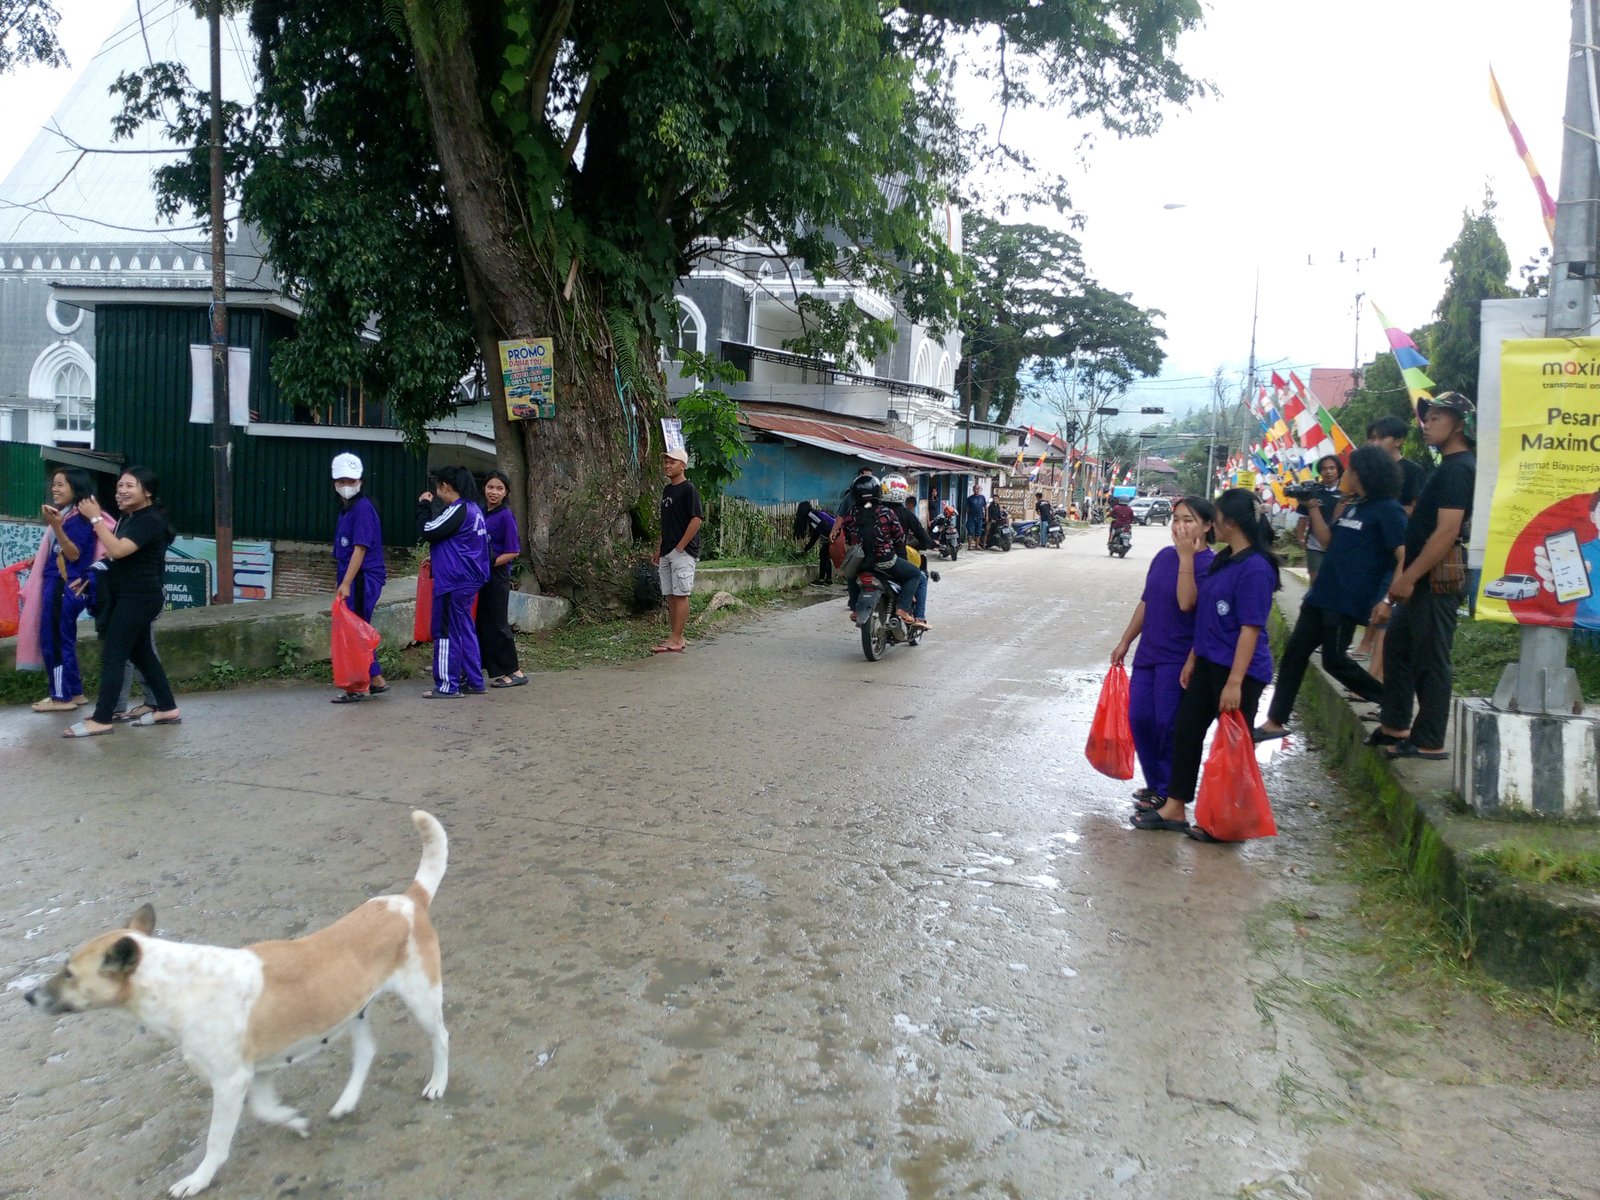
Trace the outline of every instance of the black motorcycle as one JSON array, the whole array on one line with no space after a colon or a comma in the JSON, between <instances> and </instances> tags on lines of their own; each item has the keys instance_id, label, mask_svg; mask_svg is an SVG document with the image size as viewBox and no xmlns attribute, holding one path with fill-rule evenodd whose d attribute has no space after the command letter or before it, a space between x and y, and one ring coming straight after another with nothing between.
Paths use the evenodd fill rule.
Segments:
<instances>
[{"instance_id":1,"label":"black motorcycle","mask_svg":"<svg viewBox=\"0 0 1600 1200\"><path fill-rule=\"evenodd\" d=\"M860 630L863 652L868 661L875 662L882 658L891 645L916 646L926 631L907 625L896 613L898 597L901 589L897 582L870 569L863 569L855 579L860 589L855 609L855 621ZM937 571L927 571L930 582L938 582L940 577Z\"/></svg>"},{"instance_id":2,"label":"black motorcycle","mask_svg":"<svg viewBox=\"0 0 1600 1200\"><path fill-rule=\"evenodd\" d=\"M1113 528L1108 543L1108 555L1125 558L1132 546L1132 531L1130 527L1123 527Z\"/></svg>"},{"instance_id":3,"label":"black motorcycle","mask_svg":"<svg viewBox=\"0 0 1600 1200\"><path fill-rule=\"evenodd\" d=\"M941 514L930 521L928 531L934 542L938 553L941 559L957 560L961 547L961 543L954 516L949 514Z\"/></svg>"},{"instance_id":4,"label":"black motorcycle","mask_svg":"<svg viewBox=\"0 0 1600 1200\"><path fill-rule=\"evenodd\" d=\"M1040 522L1035 520L1017 523L1014 527L1016 543L1029 548L1038 548L1040 544ZM1064 543L1064 530L1059 524L1051 523L1045 545L1058 548Z\"/></svg>"},{"instance_id":5,"label":"black motorcycle","mask_svg":"<svg viewBox=\"0 0 1600 1200\"><path fill-rule=\"evenodd\" d=\"M985 539L984 545L986 549L995 549L1005 552L1009 552L1015 540L1014 527L1009 523L998 525L991 525Z\"/></svg>"}]
</instances>

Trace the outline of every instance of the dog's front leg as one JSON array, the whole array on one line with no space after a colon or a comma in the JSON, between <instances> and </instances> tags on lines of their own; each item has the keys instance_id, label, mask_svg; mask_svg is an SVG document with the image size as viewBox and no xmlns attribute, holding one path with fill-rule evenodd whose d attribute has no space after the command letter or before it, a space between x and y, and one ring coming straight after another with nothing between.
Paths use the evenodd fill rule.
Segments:
<instances>
[{"instance_id":1,"label":"dog's front leg","mask_svg":"<svg viewBox=\"0 0 1600 1200\"><path fill-rule=\"evenodd\" d=\"M353 1049L352 1071L345 1088L328 1115L333 1119L340 1119L353 1111L362 1093L367 1076L375 1056L376 1044L370 1024L370 1008L364 1008L350 1024L349 1031Z\"/></svg>"},{"instance_id":2,"label":"dog's front leg","mask_svg":"<svg viewBox=\"0 0 1600 1200\"><path fill-rule=\"evenodd\" d=\"M213 1107L204 1156L195 1171L171 1187L168 1195L178 1198L193 1196L206 1188L228 1157L232 1140L238 1124L252 1075L250 1068L242 1067L235 1071L212 1079Z\"/></svg>"}]
</instances>

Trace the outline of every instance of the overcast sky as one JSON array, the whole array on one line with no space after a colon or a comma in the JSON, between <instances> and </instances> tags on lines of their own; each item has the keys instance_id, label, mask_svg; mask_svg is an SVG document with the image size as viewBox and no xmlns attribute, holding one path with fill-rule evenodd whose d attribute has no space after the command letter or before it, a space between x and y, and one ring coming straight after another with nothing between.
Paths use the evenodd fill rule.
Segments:
<instances>
[{"instance_id":1,"label":"overcast sky","mask_svg":"<svg viewBox=\"0 0 1600 1200\"><path fill-rule=\"evenodd\" d=\"M1249 355L1254 277L1261 270L1257 362L1297 368L1350 366L1355 353L1355 293L1362 291L1407 329L1429 321L1445 280L1439 259L1459 230L1463 209L1480 205L1486 182L1496 191L1500 230L1517 265L1539 250L1545 236L1532 188L1488 93L1490 62L1553 194L1557 189L1570 8L1560 0L1350 0L1334 6L1272 0L1215 0L1204 28L1183 42L1179 58L1221 93L1171 117L1153 139L1100 142L1077 164L1056 120L1010 116L1007 126L1037 155L1071 174L1089 266L1103 283L1165 313L1167 365L1160 379L1141 385L1127 403L1181 407L1207 401L1215 367L1241 372ZM31 70L0 81L0 176L9 168L63 97L74 73ZM66 51L79 66L130 19L128 0L59 0ZM1367 359L1386 344L1370 306L1362 307L1359 352ZM146 11L163 10L176 0L145 0Z\"/></svg>"}]
</instances>

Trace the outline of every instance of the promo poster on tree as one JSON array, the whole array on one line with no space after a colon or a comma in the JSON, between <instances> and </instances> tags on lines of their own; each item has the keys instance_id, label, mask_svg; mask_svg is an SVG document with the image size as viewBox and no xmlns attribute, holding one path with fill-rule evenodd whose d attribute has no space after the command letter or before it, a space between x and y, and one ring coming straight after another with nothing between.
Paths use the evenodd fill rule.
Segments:
<instances>
[{"instance_id":1,"label":"promo poster on tree","mask_svg":"<svg viewBox=\"0 0 1600 1200\"><path fill-rule=\"evenodd\" d=\"M1507 339L1501 347L1501 403L1499 447L1479 447L1479 453L1497 453L1498 470L1489 517L1478 616L1487 619L1553 627L1600 629L1600 339Z\"/></svg>"},{"instance_id":2,"label":"promo poster on tree","mask_svg":"<svg viewBox=\"0 0 1600 1200\"><path fill-rule=\"evenodd\" d=\"M510 420L551 419L555 417L554 366L553 340L549 338L525 338L498 342L503 385L508 415Z\"/></svg>"}]
</instances>

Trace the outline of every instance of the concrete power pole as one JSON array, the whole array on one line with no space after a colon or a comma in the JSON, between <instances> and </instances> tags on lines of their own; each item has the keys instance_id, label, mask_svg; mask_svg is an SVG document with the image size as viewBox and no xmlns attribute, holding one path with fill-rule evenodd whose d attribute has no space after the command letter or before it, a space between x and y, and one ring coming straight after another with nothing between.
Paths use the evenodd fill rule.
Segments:
<instances>
[{"instance_id":1,"label":"concrete power pole","mask_svg":"<svg viewBox=\"0 0 1600 1200\"><path fill-rule=\"evenodd\" d=\"M1596 268L1597 220L1594 197L1600 174L1600 147L1595 143L1599 95L1596 90L1596 0L1573 0L1564 123L1565 128L1545 334L1549 338L1586 337L1591 330ZM1575 672L1567 666L1570 633L1567 629L1522 625L1519 662L1506 668L1493 699L1497 708L1525 713L1571 713L1581 711L1582 699Z\"/></svg>"},{"instance_id":2,"label":"concrete power pole","mask_svg":"<svg viewBox=\"0 0 1600 1200\"><path fill-rule=\"evenodd\" d=\"M210 214L212 286L211 333L212 381L212 456L214 487L214 515L217 561L215 604L232 604L234 597L233 568L233 531L228 344L226 305L226 240L222 140L220 0L208 0L210 97Z\"/></svg>"}]
</instances>

